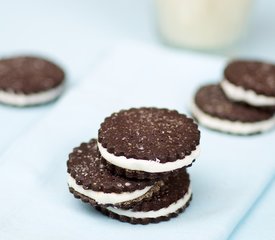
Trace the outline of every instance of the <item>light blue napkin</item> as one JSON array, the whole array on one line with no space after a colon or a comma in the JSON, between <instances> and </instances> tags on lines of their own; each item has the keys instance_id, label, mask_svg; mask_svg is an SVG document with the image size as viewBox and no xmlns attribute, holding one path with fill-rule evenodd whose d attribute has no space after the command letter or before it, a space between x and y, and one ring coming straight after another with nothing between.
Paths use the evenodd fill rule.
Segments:
<instances>
[{"instance_id":1,"label":"light blue napkin","mask_svg":"<svg viewBox=\"0 0 275 240\"><path fill-rule=\"evenodd\" d=\"M101 215L87 205L75 200L68 191L66 183L66 163L67 157L72 148L96 136L100 124L106 116L119 109L137 106L155 106L176 109L182 112L189 112L187 107L196 88L206 82L220 80L224 59L187 53L180 53L134 44L123 44L80 85L65 96L48 116L39 123L27 134L18 139L0 160L0 179L1 185L0 206L0 239L98 239L102 240L131 239L186 239L199 240L226 239L262 192L274 174L274 148L269 144L275 140L275 131L260 135L245 137L233 136L215 132L201 128L202 136L201 143L202 149L201 156L190 169L194 197L189 208L179 217L168 222L144 226L121 223Z\"/></svg>"},{"instance_id":2,"label":"light blue napkin","mask_svg":"<svg viewBox=\"0 0 275 240\"><path fill-rule=\"evenodd\" d=\"M235 229L232 233L230 239L234 239L238 240L249 239L249 240L253 239L258 240L258 239L271 240L275 240L275 231L274 227L275 219L275 209L274 205L275 195L275 175L273 179L267 186L263 194L258 198L256 202L251 209L247 213L245 217Z\"/></svg>"},{"instance_id":3,"label":"light blue napkin","mask_svg":"<svg viewBox=\"0 0 275 240\"><path fill-rule=\"evenodd\" d=\"M0 154L6 150L8 146L10 146L17 137L25 133L41 118L52 108L52 104L43 106L26 108L18 108L0 104L0 115L1 133L0 150Z\"/></svg>"}]
</instances>

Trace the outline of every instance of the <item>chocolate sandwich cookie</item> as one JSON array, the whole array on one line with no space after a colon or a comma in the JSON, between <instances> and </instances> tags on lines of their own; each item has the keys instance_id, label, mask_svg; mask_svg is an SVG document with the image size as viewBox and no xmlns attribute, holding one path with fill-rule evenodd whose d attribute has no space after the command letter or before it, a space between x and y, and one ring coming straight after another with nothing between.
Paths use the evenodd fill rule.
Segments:
<instances>
[{"instance_id":1,"label":"chocolate sandwich cookie","mask_svg":"<svg viewBox=\"0 0 275 240\"><path fill-rule=\"evenodd\" d=\"M89 143L82 143L79 147L75 148L69 156L69 160L67 161L68 179L68 185L70 190L77 198L81 198L84 202L88 202L93 205L102 205L109 206L107 205L118 206L128 208L133 204L151 196L154 192L158 191L163 183L163 181L145 181L128 179L111 174L106 168L102 162L102 158L98 150L97 142L94 138Z\"/></svg>"},{"instance_id":2,"label":"chocolate sandwich cookie","mask_svg":"<svg viewBox=\"0 0 275 240\"><path fill-rule=\"evenodd\" d=\"M163 187L161 187L160 191L152 196L151 198L135 204L131 209L123 209L115 207L109 206L111 207L101 208L102 207L96 208L103 213L111 217L119 220L124 222L128 222L134 224L140 224L157 223L161 221L166 221L173 217L176 217L180 213L188 206L191 199L192 195L190 184L189 176L185 169L181 169L178 174L170 177L165 182Z\"/></svg>"},{"instance_id":3,"label":"chocolate sandwich cookie","mask_svg":"<svg viewBox=\"0 0 275 240\"><path fill-rule=\"evenodd\" d=\"M16 106L27 106L45 103L56 99L62 92L64 88L64 73L62 69L50 61L41 58L25 56L21 57L8 58L0 60L0 102Z\"/></svg>"},{"instance_id":4,"label":"chocolate sandwich cookie","mask_svg":"<svg viewBox=\"0 0 275 240\"><path fill-rule=\"evenodd\" d=\"M265 131L275 126L275 119L273 111L270 111L258 108L253 107L246 104L234 102L231 101L227 98L219 85L207 85L200 88L197 92L195 96L194 100L192 104L192 113L195 118L203 125L212 129L229 133L242 135L253 134Z\"/></svg>"},{"instance_id":5,"label":"chocolate sandwich cookie","mask_svg":"<svg viewBox=\"0 0 275 240\"><path fill-rule=\"evenodd\" d=\"M263 62L257 61L252 61L238 60L232 62L228 64L224 71L224 80L220 83L225 93L230 100L245 102L248 104L255 106L275 106L275 65Z\"/></svg>"},{"instance_id":6,"label":"chocolate sandwich cookie","mask_svg":"<svg viewBox=\"0 0 275 240\"><path fill-rule=\"evenodd\" d=\"M153 108L134 108L127 110L123 110L108 117L105 120L101 125L98 136L98 147L101 154L107 162L108 168L111 168L116 174L123 175L130 178L147 179L153 179L162 177L180 169L191 165L194 160L199 154L200 132L196 123L185 115L173 110Z\"/></svg>"}]
</instances>

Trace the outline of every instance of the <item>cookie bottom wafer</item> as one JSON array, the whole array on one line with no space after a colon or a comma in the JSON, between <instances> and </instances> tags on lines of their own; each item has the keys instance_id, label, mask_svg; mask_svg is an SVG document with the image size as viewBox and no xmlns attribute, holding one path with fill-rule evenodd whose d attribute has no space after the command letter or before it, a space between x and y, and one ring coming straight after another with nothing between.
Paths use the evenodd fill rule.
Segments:
<instances>
[{"instance_id":1,"label":"cookie bottom wafer","mask_svg":"<svg viewBox=\"0 0 275 240\"><path fill-rule=\"evenodd\" d=\"M192 199L192 193L185 204L185 205L179 208L174 212L170 213L166 215L160 216L154 218L150 217L146 218L141 218L129 217L124 215L120 215L116 213L111 211L110 209L97 206L96 209L105 215L114 219L116 219L122 222L127 222L133 224L140 224L145 225L151 223L158 223L164 221L168 221L172 218L173 218L177 217L180 213L184 212L185 209L189 206Z\"/></svg>"},{"instance_id":2,"label":"cookie bottom wafer","mask_svg":"<svg viewBox=\"0 0 275 240\"><path fill-rule=\"evenodd\" d=\"M148 179L164 179L170 176L173 176L178 174L182 169L182 168L172 171L157 173L152 173L141 171L131 170L122 168L114 165L108 162L104 159L104 163L106 166L106 168L114 174L117 175L132 179L137 179L141 180ZM195 158L192 162L192 163L185 167L183 168L189 167L193 166L191 165L195 162Z\"/></svg>"},{"instance_id":3,"label":"cookie bottom wafer","mask_svg":"<svg viewBox=\"0 0 275 240\"><path fill-rule=\"evenodd\" d=\"M148 192L141 196L135 199L127 201L121 203L113 204L99 204L96 200L81 193L77 191L73 188L69 186L69 191L73 194L75 198L80 199L84 202L89 204L95 207L96 206L102 206L106 207L109 206L113 206L118 207L122 209L129 209L135 204L141 201L151 198L153 194L155 194L160 190L164 183L162 180L157 181L154 185Z\"/></svg>"},{"instance_id":4,"label":"cookie bottom wafer","mask_svg":"<svg viewBox=\"0 0 275 240\"><path fill-rule=\"evenodd\" d=\"M41 92L28 94L10 92L6 91L0 90L0 102L4 104L11 105L12 105L16 107L23 107L30 106L39 105L54 101L55 100L61 95L65 88L65 84L61 84L61 85L49 90Z\"/></svg>"},{"instance_id":5,"label":"cookie bottom wafer","mask_svg":"<svg viewBox=\"0 0 275 240\"><path fill-rule=\"evenodd\" d=\"M81 199L84 203L88 203L93 206L95 207L97 206L97 202L95 200L88 197L84 195L79 193L73 189L74 188L69 187L69 191L73 194L76 199Z\"/></svg>"}]
</instances>

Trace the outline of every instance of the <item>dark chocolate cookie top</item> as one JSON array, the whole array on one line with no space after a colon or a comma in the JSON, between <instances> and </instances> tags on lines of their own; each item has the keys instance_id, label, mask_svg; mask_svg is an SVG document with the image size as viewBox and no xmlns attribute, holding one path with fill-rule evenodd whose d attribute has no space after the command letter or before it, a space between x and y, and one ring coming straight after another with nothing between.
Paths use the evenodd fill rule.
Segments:
<instances>
[{"instance_id":1,"label":"dark chocolate cookie top","mask_svg":"<svg viewBox=\"0 0 275 240\"><path fill-rule=\"evenodd\" d=\"M224 71L224 75L226 79L230 82L235 85L240 86L247 90L252 90L258 94L275 97L275 65L258 61L252 61L238 60L232 62L228 64Z\"/></svg>"},{"instance_id":2,"label":"dark chocolate cookie top","mask_svg":"<svg viewBox=\"0 0 275 240\"><path fill-rule=\"evenodd\" d=\"M190 184L189 174L187 173L185 169L181 169L178 174L170 177L168 179L164 181L164 186L161 187L160 191L153 195L150 199L144 200L136 204L132 209L134 211L143 211L141 212L156 211L165 208L183 198L184 196L188 191Z\"/></svg>"},{"instance_id":3,"label":"dark chocolate cookie top","mask_svg":"<svg viewBox=\"0 0 275 240\"><path fill-rule=\"evenodd\" d=\"M0 89L6 91L11 91L11 92L28 94L41 92L49 90L58 86L64 81L64 73L62 69L53 63L41 58L31 57L26 56L24 57L17 57L4 59L0 60Z\"/></svg>"},{"instance_id":4,"label":"dark chocolate cookie top","mask_svg":"<svg viewBox=\"0 0 275 240\"><path fill-rule=\"evenodd\" d=\"M198 107L204 112L210 115L218 118L232 121L249 122L254 122L266 120L272 117L273 115L272 111L269 111L258 108L253 107L242 103L232 102L227 98L219 85L207 85L200 88L197 92L195 96L195 102Z\"/></svg>"},{"instance_id":5,"label":"dark chocolate cookie top","mask_svg":"<svg viewBox=\"0 0 275 240\"><path fill-rule=\"evenodd\" d=\"M133 108L128 110L123 110L108 117L105 120L101 125L98 138L103 147L116 156L124 156L128 158L140 159L154 161L162 163L175 161L191 154L191 153L199 145L200 139L200 133L197 125L193 120L174 110L151 108Z\"/></svg>"},{"instance_id":6,"label":"dark chocolate cookie top","mask_svg":"<svg viewBox=\"0 0 275 240\"><path fill-rule=\"evenodd\" d=\"M131 192L143 189L148 186L150 186L154 183L152 181L148 181L134 180L128 179L114 175L109 172L104 165L101 160L102 158L98 150L97 146L97 142L94 138L88 143L82 143L79 147L75 148L69 156L69 160L67 161L68 173L75 179L77 184L82 185L84 189L90 189L96 191L100 191L106 193L114 193Z\"/></svg>"}]
</instances>

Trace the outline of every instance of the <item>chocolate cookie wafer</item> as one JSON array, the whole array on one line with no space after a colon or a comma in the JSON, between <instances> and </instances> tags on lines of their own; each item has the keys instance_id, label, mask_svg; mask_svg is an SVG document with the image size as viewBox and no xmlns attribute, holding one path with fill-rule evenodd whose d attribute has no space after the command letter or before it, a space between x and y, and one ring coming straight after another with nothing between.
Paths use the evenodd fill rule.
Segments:
<instances>
[{"instance_id":1,"label":"chocolate cookie wafer","mask_svg":"<svg viewBox=\"0 0 275 240\"><path fill-rule=\"evenodd\" d=\"M166 221L173 217L176 217L180 213L188 206L191 199L192 195L190 184L189 176L185 169L181 169L177 175L169 177L165 182L158 193L154 194L151 198L135 204L131 209L123 209L115 207L97 208L99 210L103 213L111 217L119 220L124 222L128 222L134 224L140 224L157 223L161 221Z\"/></svg>"},{"instance_id":2,"label":"chocolate cookie wafer","mask_svg":"<svg viewBox=\"0 0 275 240\"><path fill-rule=\"evenodd\" d=\"M230 101L225 95L220 86L212 84L201 87L197 92L193 101L191 110L194 117L203 125L212 129L229 133L242 135L253 134L265 131L275 126L275 119L273 111L264 109L257 108L244 104Z\"/></svg>"},{"instance_id":3,"label":"chocolate cookie wafer","mask_svg":"<svg viewBox=\"0 0 275 240\"><path fill-rule=\"evenodd\" d=\"M68 185L70 190L77 198L81 198L84 202L88 202L93 205L103 205L122 206L126 208L131 206L133 204L151 196L154 192L158 191L163 183L162 180L156 181L145 181L128 179L112 174L106 168L102 161L102 158L98 150L96 139L92 139L89 143L82 143L79 147L75 148L69 156L69 160L67 161L68 179Z\"/></svg>"},{"instance_id":4,"label":"chocolate cookie wafer","mask_svg":"<svg viewBox=\"0 0 275 240\"><path fill-rule=\"evenodd\" d=\"M261 106L275 106L275 65L259 61L237 60L228 64L224 71L224 80L220 83L227 97L234 101L246 102L247 104L260 107Z\"/></svg>"},{"instance_id":5,"label":"chocolate cookie wafer","mask_svg":"<svg viewBox=\"0 0 275 240\"><path fill-rule=\"evenodd\" d=\"M184 167L190 166L195 159L199 154L200 133L197 124L190 118L177 112L166 109L150 108L134 108L127 110L123 110L108 117L105 120L101 125L98 136L98 147L101 154L108 163L112 165L114 172L131 178L146 179L160 178Z\"/></svg>"},{"instance_id":6,"label":"chocolate cookie wafer","mask_svg":"<svg viewBox=\"0 0 275 240\"><path fill-rule=\"evenodd\" d=\"M25 56L21 57L8 58L0 60L0 102L16 106L27 106L45 103L56 99L62 92L64 88L64 77L65 75L62 69L55 64L45 59L34 57Z\"/></svg>"}]
</instances>

